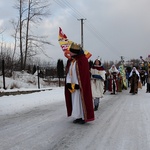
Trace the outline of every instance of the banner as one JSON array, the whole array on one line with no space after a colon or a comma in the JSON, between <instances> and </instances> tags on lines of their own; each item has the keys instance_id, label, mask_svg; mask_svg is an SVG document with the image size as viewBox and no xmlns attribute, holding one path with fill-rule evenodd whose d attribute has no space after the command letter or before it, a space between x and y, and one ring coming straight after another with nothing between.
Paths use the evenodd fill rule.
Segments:
<instances>
[{"instance_id":1,"label":"banner","mask_svg":"<svg viewBox=\"0 0 150 150\"><path fill-rule=\"evenodd\" d=\"M63 33L61 28L59 26L59 33L58 40L61 47L64 53L65 57L70 58L69 52L68 49L70 46L72 42L73 41L70 41L68 40L66 35Z\"/></svg>"},{"instance_id":2,"label":"banner","mask_svg":"<svg viewBox=\"0 0 150 150\"><path fill-rule=\"evenodd\" d=\"M65 57L67 57L69 60L71 56L70 57L70 53L69 48L73 41L68 40L67 36L63 33L62 29L59 27L59 33L58 40L61 47L64 53ZM86 50L84 50L84 53L88 60L91 56L93 55Z\"/></svg>"}]
</instances>

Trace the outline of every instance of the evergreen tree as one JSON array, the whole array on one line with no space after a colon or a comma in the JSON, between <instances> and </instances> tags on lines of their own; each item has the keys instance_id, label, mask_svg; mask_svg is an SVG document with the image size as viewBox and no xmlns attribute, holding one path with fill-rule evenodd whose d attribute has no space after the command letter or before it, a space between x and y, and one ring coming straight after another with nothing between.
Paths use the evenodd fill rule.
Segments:
<instances>
[{"instance_id":1,"label":"evergreen tree","mask_svg":"<svg viewBox=\"0 0 150 150\"><path fill-rule=\"evenodd\" d=\"M59 79L59 88L61 85L60 77L61 78L65 77L64 76L64 67L63 60L59 59L57 63L57 75Z\"/></svg>"},{"instance_id":2,"label":"evergreen tree","mask_svg":"<svg viewBox=\"0 0 150 150\"><path fill-rule=\"evenodd\" d=\"M63 78L64 76L64 67L63 60L59 59L57 63L57 77L59 78Z\"/></svg>"}]
</instances>

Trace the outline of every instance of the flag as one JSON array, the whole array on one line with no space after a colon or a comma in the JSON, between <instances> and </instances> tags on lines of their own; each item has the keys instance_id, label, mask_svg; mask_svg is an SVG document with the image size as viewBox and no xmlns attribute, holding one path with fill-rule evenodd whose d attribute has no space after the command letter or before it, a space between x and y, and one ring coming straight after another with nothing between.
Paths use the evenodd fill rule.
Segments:
<instances>
[{"instance_id":1,"label":"flag","mask_svg":"<svg viewBox=\"0 0 150 150\"><path fill-rule=\"evenodd\" d=\"M69 40L68 40L67 36L63 33L62 29L59 27L59 33L58 40L61 47L64 53L65 57L69 58L67 59L71 58L69 49L70 45L74 42ZM88 60L92 55L92 54L86 50L84 50L84 53Z\"/></svg>"},{"instance_id":2,"label":"flag","mask_svg":"<svg viewBox=\"0 0 150 150\"><path fill-rule=\"evenodd\" d=\"M84 50L84 53L87 59L88 59L93 55L91 53L86 50Z\"/></svg>"},{"instance_id":3,"label":"flag","mask_svg":"<svg viewBox=\"0 0 150 150\"><path fill-rule=\"evenodd\" d=\"M66 35L65 35L60 27L59 28L59 33L58 40L61 47L64 53L65 57L70 58L69 50L68 49L70 46L72 42L73 41L70 41L68 40Z\"/></svg>"}]
</instances>

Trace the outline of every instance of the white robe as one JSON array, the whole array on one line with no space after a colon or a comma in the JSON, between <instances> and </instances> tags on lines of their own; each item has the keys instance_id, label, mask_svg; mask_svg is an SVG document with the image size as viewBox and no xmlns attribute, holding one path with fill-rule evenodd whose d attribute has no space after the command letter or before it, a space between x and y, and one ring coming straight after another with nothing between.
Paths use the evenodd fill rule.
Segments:
<instances>
[{"instance_id":1,"label":"white robe","mask_svg":"<svg viewBox=\"0 0 150 150\"><path fill-rule=\"evenodd\" d=\"M74 90L76 91L71 94L72 98L72 115L70 115L76 119L79 118L82 118L84 120L83 108L82 107L81 97L80 90ZM76 61L75 61L71 63L66 79L66 83L70 83L79 84L78 81L76 70Z\"/></svg>"},{"instance_id":2,"label":"white robe","mask_svg":"<svg viewBox=\"0 0 150 150\"><path fill-rule=\"evenodd\" d=\"M103 79L103 81L100 79L91 78L91 82L92 92L92 97L95 98L102 98L103 96L104 91L104 87L105 73L106 73L105 70L103 70L91 69L91 74L94 75L100 75Z\"/></svg>"}]
</instances>

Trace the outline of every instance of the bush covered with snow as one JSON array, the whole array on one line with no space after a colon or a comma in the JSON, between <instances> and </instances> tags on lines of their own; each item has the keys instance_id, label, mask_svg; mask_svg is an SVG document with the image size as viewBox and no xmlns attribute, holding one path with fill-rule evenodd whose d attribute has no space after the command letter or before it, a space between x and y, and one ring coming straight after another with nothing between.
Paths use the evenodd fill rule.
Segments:
<instances>
[{"instance_id":1,"label":"bush covered with snow","mask_svg":"<svg viewBox=\"0 0 150 150\"><path fill-rule=\"evenodd\" d=\"M17 71L12 73L12 77L11 78L5 77L5 85L6 89L16 89L29 88L27 89L34 88L38 88L38 78L37 73L33 74L33 75L28 73L24 71L21 72ZM51 86L56 86L60 85L57 83L59 82L58 79L54 78L53 79L49 79L39 78L40 88L47 88ZM0 76L0 89L3 89L3 78L4 77ZM63 85L63 84L64 83L60 84Z\"/></svg>"}]
</instances>

